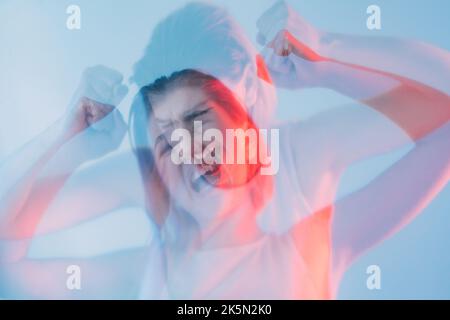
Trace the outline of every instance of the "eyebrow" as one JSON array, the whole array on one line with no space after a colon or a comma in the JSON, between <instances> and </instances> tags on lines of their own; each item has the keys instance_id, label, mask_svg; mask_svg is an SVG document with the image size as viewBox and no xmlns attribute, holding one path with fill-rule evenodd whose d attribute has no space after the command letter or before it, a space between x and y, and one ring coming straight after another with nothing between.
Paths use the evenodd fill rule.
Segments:
<instances>
[{"instance_id":1,"label":"eyebrow","mask_svg":"<svg viewBox=\"0 0 450 320\"><path fill-rule=\"evenodd\" d=\"M211 108L212 107L206 107L205 109L201 110L191 110L185 114L183 118L185 122L186 121L191 121L200 116L207 113ZM197 106L193 108L198 108ZM203 103L202 105L204 105Z\"/></svg>"},{"instance_id":2,"label":"eyebrow","mask_svg":"<svg viewBox=\"0 0 450 320\"><path fill-rule=\"evenodd\" d=\"M195 105L183 114L183 120L188 121L192 120L201 115L209 111L211 108L207 107L207 108L201 111L196 110L203 106L205 106L209 100L203 100ZM164 125L168 125L172 123L173 123L173 121L168 119L160 119L156 117L155 116L155 121L160 124Z\"/></svg>"}]
</instances>

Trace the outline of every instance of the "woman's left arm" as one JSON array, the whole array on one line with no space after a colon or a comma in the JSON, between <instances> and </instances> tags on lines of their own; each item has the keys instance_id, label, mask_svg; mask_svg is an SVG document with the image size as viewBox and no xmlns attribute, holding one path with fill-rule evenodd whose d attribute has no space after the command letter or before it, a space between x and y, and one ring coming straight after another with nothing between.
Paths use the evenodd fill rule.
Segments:
<instances>
[{"instance_id":1,"label":"woman's left arm","mask_svg":"<svg viewBox=\"0 0 450 320\"><path fill-rule=\"evenodd\" d=\"M264 56L269 70L275 84L280 87L294 89L309 87L321 87L331 89L349 97L358 102L370 107L400 127L413 141L417 141L446 123L450 118L450 96L438 89L401 75L375 69L366 65L377 65L373 60L378 60L380 65L385 60L394 61L392 69L399 71L403 60L403 69L407 68L420 70L425 67L416 63L434 60L434 65L440 65L440 76L435 72L432 77L437 78L450 78L450 53L430 46L426 47L412 41L407 45L404 40L388 38L376 38L377 50L372 47L365 49L362 43L369 43L370 37L337 35L323 32L316 29L282 1L267 11L258 22L259 32L267 38L274 37L266 46ZM379 135L378 126L368 122L371 118L340 112L339 118L327 127L329 145L340 145L335 160L342 169L358 160L384 152L400 145L396 140L373 143L366 138ZM361 65L344 61L363 62L365 56L367 64ZM351 46L359 48L353 52L342 48ZM415 58L408 62L407 52ZM393 51L392 47L395 42L401 43ZM350 141L356 139L355 143L338 143L344 141ZM430 79L430 74L423 74L423 78ZM277 26L282 29L275 32ZM345 59L346 54L352 56ZM429 83L433 81L423 81Z\"/></svg>"},{"instance_id":2,"label":"woman's left arm","mask_svg":"<svg viewBox=\"0 0 450 320\"><path fill-rule=\"evenodd\" d=\"M447 184L450 179L450 121L447 124L425 137L417 141L417 146L413 149L409 153L365 187L347 196L336 203L332 229L333 257L335 267L341 270L346 268L357 257L365 251L383 240L407 224L421 212Z\"/></svg>"},{"instance_id":3,"label":"woman's left arm","mask_svg":"<svg viewBox=\"0 0 450 320\"><path fill-rule=\"evenodd\" d=\"M435 85L432 78L441 79L450 78L450 53L442 50L410 41L382 38L374 38L377 48L363 46L370 41L368 37L324 34L313 27L283 3L279 3L263 15L257 24L263 39L271 40L266 46L264 57L275 84L285 88L323 87L332 89L376 111L371 114L361 106L353 110L339 109L317 115L292 132L299 139L306 140L308 149L293 152L304 155L311 149L319 149L321 156L317 159L327 159L329 168L340 172L356 161L394 149L412 140L415 144L414 148L404 157L365 187L337 202L333 225L334 264L347 266L353 259L403 226L420 213L447 184L450 177L450 100L444 85ZM419 70L414 78L398 71L409 68ZM391 121L409 136L410 140L390 125ZM390 72L378 70L382 64L391 65ZM424 74L427 63L431 66L435 74ZM331 204L327 202L316 205L317 210ZM413 65L422 61L425 65Z\"/></svg>"}]
</instances>

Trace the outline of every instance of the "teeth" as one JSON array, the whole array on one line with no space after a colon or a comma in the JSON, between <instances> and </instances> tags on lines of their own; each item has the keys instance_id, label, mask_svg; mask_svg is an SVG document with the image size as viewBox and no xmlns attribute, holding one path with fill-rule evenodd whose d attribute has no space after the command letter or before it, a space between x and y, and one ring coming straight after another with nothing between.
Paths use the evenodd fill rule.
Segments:
<instances>
[{"instance_id":1,"label":"teeth","mask_svg":"<svg viewBox=\"0 0 450 320\"><path fill-rule=\"evenodd\" d=\"M201 164L203 165L198 165L193 168L193 170L194 170L192 174L191 183L193 188L196 192L200 192L202 189L207 187L207 186L211 187L215 182L217 177L207 174L213 172L216 168L217 170L217 165L213 165Z\"/></svg>"},{"instance_id":2,"label":"teeth","mask_svg":"<svg viewBox=\"0 0 450 320\"><path fill-rule=\"evenodd\" d=\"M198 172L200 172L201 175L205 174L208 170L207 165L203 164L199 165L197 165L196 168Z\"/></svg>"}]
</instances>

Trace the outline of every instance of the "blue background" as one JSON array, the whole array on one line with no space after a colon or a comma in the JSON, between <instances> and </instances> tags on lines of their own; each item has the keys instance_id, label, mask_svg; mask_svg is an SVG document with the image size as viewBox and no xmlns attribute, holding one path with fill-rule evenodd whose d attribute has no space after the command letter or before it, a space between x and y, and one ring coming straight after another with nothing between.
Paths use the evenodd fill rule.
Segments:
<instances>
[{"instance_id":1,"label":"blue background","mask_svg":"<svg viewBox=\"0 0 450 320\"><path fill-rule=\"evenodd\" d=\"M141 55L154 25L173 10L181 6L184 1L81 1L24 1L0 0L0 160L43 130L61 116L84 68L99 63L118 69L128 78L134 63ZM346 274L340 287L338 298L343 299L365 299L450 298L450 256L448 246L450 242L450 186L448 186L421 215L403 230L358 260ZM386 1L347 0L343 1L316 0L312 1L290 1L291 5L307 19L319 28L336 32L370 35L396 36L422 40L450 51L450 2L445 0L421 1L396 0ZM29 254L34 257L65 256L88 256L147 243L150 238L151 228L140 210L132 208L115 212L67 231L36 239ZM295 110L296 116L305 118L319 111L348 102L346 98L326 90L314 89L297 93L281 92L279 118L290 118L294 111L288 107L294 101L302 101L303 109ZM340 191L344 193L364 184L406 152L407 148L377 159L356 165L347 172ZM250 39L255 40L256 30L255 20L274 2L269 0L247 1L216 1L227 7L243 27ZM372 4L380 5L382 14L382 31L369 31L366 27L366 8ZM81 6L82 29L71 31L66 28L66 8L72 3ZM381 290L369 291L366 286L366 267L373 264L380 265L382 273ZM130 103L131 93L119 107L126 117ZM124 142L120 149L126 150L129 146Z\"/></svg>"}]
</instances>

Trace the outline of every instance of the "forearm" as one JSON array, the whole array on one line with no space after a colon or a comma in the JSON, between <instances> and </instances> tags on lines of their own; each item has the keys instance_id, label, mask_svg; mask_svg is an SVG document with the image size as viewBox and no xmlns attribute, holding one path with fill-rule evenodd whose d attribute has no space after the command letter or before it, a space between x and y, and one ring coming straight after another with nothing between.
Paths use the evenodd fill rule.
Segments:
<instances>
[{"instance_id":1,"label":"forearm","mask_svg":"<svg viewBox=\"0 0 450 320\"><path fill-rule=\"evenodd\" d=\"M287 42L290 53L291 65L296 72L297 81L309 85L329 88L363 103L382 113L396 123L414 140L418 140L444 124L450 117L450 53L435 47L415 41L394 38L345 35L322 32L319 33L319 44L314 48L304 44L299 33L295 34L285 30L284 38L277 36L272 45L280 51L281 44Z\"/></svg>"},{"instance_id":2,"label":"forearm","mask_svg":"<svg viewBox=\"0 0 450 320\"><path fill-rule=\"evenodd\" d=\"M331 33L327 32L322 34L320 48L320 54L332 59L352 64L361 65L375 69L388 72L419 81L450 94L450 53L447 51L432 45L423 42L407 39L388 37L353 35Z\"/></svg>"},{"instance_id":3,"label":"forearm","mask_svg":"<svg viewBox=\"0 0 450 320\"><path fill-rule=\"evenodd\" d=\"M328 59L319 66L319 85L332 89L363 103L388 117L398 125L414 140L418 140L444 124L450 119L450 97L444 93L422 83L400 76L366 67L339 61L332 59Z\"/></svg>"},{"instance_id":4,"label":"forearm","mask_svg":"<svg viewBox=\"0 0 450 320\"><path fill-rule=\"evenodd\" d=\"M276 85L287 88L294 89L306 87L323 87L334 90L368 106L383 114L394 122L400 127L414 140L418 140L444 124L450 119L450 97L444 92L428 85L397 74L370 67L365 64L350 63L333 57L333 50L325 46L314 51L299 40L290 31L284 31L279 33L269 46L273 49L273 53L266 58ZM392 58L385 52L386 56L372 57L386 61ZM358 53L364 56L364 51ZM394 59L398 56L392 53ZM444 69L439 73L445 73Z\"/></svg>"},{"instance_id":5,"label":"forearm","mask_svg":"<svg viewBox=\"0 0 450 320\"><path fill-rule=\"evenodd\" d=\"M0 175L2 183L0 187L0 235L19 233L24 220L23 215L27 208L32 208L37 217L43 210L50 198L54 196L71 172L75 170L75 163L72 163L73 168L69 168L66 164L67 173L54 177L52 183L46 184L39 184L39 181L44 179L44 171L49 170L48 164L51 160L63 146L72 136L69 131L64 130L64 124L63 120L59 120L51 126L51 127L34 139L25 145L17 152L6 159L2 164L0 168Z\"/></svg>"},{"instance_id":6,"label":"forearm","mask_svg":"<svg viewBox=\"0 0 450 320\"><path fill-rule=\"evenodd\" d=\"M0 167L0 178L2 182L0 189L0 237L16 238L31 237L34 233L37 224L66 181L79 166L87 161L99 158L116 149L120 144L126 132L126 125L120 113L115 107L127 93L127 88L122 83L123 76L118 72L103 66L95 66L85 70L77 90L64 116L48 129L4 162ZM69 197L65 207L73 207L78 204ZM114 204L109 201L109 207ZM102 209L108 206L104 205Z\"/></svg>"},{"instance_id":7,"label":"forearm","mask_svg":"<svg viewBox=\"0 0 450 320\"><path fill-rule=\"evenodd\" d=\"M428 136L418 141L416 147L400 160L365 187L337 202L333 225L333 245L336 251L336 260L343 259L347 265L366 250L393 234L406 225L426 208L448 183L450 175L450 123L449 122Z\"/></svg>"},{"instance_id":8,"label":"forearm","mask_svg":"<svg viewBox=\"0 0 450 320\"><path fill-rule=\"evenodd\" d=\"M401 80L389 74L376 70L368 68L364 66L352 64L330 58L326 58L326 60L319 62L315 69L316 71L315 82L316 86L331 89L351 98L357 101L364 101L381 95L391 91L397 88L402 84Z\"/></svg>"}]
</instances>

